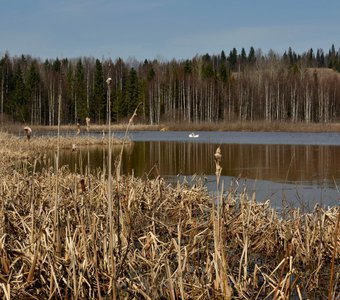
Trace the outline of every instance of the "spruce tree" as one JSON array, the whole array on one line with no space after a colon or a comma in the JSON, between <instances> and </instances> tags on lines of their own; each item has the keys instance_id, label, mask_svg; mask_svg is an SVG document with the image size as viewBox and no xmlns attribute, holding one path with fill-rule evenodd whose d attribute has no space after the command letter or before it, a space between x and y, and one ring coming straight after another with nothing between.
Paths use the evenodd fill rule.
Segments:
<instances>
[{"instance_id":1,"label":"spruce tree","mask_svg":"<svg viewBox=\"0 0 340 300\"><path fill-rule=\"evenodd\" d=\"M95 70L94 77L94 90L93 99L90 111L92 112L92 116L90 117L94 118L95 122L99 122L100 123L105 121L105 114L106 98L104 82L103 67L101 62L97 59L96 60Z\"/></svg>"},{"instance_id":2,"label":"spruce tree","mask_svg":"<svg viewBox=\"0 0 340 300\"><path fill-rule=\"evenodd\" d=\"M81 59L79 59L76 66L75 79L75 94L76 114L77 122L84 122L85 118L88 117L87 105L86 100L86 89L85 74L84 67L82 63Z\"/></svg>"},{"instance_id":3,"label":"spruce tree","mask_svg":"<svg viewBox=\"0 0 340 300\"><path fill-rule=\"evenodd\" d=\"M255 54L255 50L253 46L251 46L249 52L248 57L248 61L250 64L254 64L256 59Z\"/></svg>"}]
</instances>

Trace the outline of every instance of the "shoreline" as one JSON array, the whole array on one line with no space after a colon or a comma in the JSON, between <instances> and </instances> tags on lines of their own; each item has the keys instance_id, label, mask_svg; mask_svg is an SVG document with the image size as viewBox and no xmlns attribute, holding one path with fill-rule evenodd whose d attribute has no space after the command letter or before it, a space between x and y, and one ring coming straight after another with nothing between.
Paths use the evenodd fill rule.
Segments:
<instances>
[{"instance_id":1,"label":"shoreline","mask_svg":"<svg viewBox=\"0 0 340 300\"><path fill-rule=\"evenodd\" d=\"M276 122L248 121L246 122L239 122L201 123L164 123L157 125L152 125L141 123L130 124L129 131L237 131L260 132L340 132L340 123L310 123L308 124L300 122L296 123L284 122ZM23 127L28 124L3 124L0 131L12 133L23 131ZM58 127L55 125L32 125L31 127L33 131L56 131ZM90 131L108 131L108 125L104 124L90 124ZM129 123L113 123L110 128L114 131L125 131ZM60 131L77 131L77 125L60 125ZM81 131L86 131L86 124L81 124L80 127Z\"/></svg>"}]
</instances>

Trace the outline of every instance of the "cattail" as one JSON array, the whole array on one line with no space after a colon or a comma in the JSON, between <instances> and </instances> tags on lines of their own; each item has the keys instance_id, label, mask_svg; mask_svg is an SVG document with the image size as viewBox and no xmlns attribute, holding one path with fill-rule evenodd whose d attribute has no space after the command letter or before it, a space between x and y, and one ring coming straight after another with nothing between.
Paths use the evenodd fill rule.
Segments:
<instances>
[{"instance_id":1,"label":"cattail","mask_svg":"<svg viewBox=\"0 0 340 300\"><path fill-rule=\"evenodd\" d=\"M112 80L112 78L109 77L109 79L108 77L106 81L107 85L110 85Z\"/></svg>"},{"instance_id":2,"label":"cattail","mask_svg":"<svg viewBox=\"0 0 340 300\"><path fill-rule=\"evenodd\" d=\"M89 132L90 120L89 116L88 118L87 116L85 120L86 120L86 127L87 125L86 129L88 133Z\"/></svg>"},{"instance_id":3,"label":"cattail","mask_svg":"<svg viewBox=\"0 0 340 300\"><path fill-rule=\"evenodd\" d=\"M219 146L216 150L215 155L214 153L215 161L219 163L221 162L221 160L222 156L220 147Z\"/></svg>"},{"instance_id":4,"label":"cattail","mask_svg":"<svg viewBox=\"0 0 340 300\"><path fill-rule=\"evenodd\" d=\"M77 123L77 135L81 134L80 133L80 125L81 124Z\"/></svg>"},{"instance_id":5,"label":"cattail","mask_svg":"<svg viewBox=\"0 0 340 300\"><path fill-rule=\"evenodd\" d=\"M33 130L29 127L28 126L24 127L24 130L26 134L27 140L30 140L31 135L32 131Z\"/></svg>"},{"instance_id":6,"label":"cattail","mask_svg":"<svg viewBox=\"0 0 340 300\"><path fill-rule=\"evenodd\" d=\"M81 178L79 182L80 182L81 190L83 193L87 191L86 190L85 182L84 178Z\"/></svg>"},{"instance_id":7,"label":"cattail","mask_svg":"<svg viewBox=\"0 0 340 300\"><path fill-rule=\"evenodd\" d=\"M216 174L215 172L217 179L217 186L219 186L221 172L222 170L221 164L220 166L222 156L220 147L219 146L216 150L215 154L214 154L216 169Z\"/></svg>"}]
</instances>

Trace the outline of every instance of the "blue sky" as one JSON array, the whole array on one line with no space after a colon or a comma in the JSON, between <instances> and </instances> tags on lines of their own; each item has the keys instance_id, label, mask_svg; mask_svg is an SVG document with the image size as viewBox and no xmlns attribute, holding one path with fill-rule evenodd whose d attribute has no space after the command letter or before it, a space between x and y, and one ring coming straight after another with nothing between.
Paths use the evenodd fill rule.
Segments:
<instances>
[{"instance_id":1,"label":"blue sky","mask_svg":"<svg viewBox=\"0 0 340 300\"><path fill-rule=\"evenodd\" d=\"M337 50L340 45L340 0L321 1L309 0L243 0L101 0L0 0L0 58L7 50L11 56L26 54L42 58L70 58L86 56L92 56L100 59L110 57L114 59L120 57L126 60L132 58L139 60L158 58L164 60L193 58L196 54L219 54L223 49L227 55L234 46L239 52L243 46L248 53L250 47L259 48L265 53L270 49L282 53L290 47L300 54L310 48L322 48L327 52L333 43Z\"/></svg>"}]
</instances>

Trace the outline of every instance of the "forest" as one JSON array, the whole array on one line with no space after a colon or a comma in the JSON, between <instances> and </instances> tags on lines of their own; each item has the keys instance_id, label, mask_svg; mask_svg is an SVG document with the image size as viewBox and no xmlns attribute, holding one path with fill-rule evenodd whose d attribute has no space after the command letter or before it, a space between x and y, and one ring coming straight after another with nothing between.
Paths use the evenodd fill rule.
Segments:
<instances>
[{"instance_id":1,"label":"forest","mask_svg":"<svg viewBox=\"0 0 340 300\"><path fill-rule=\"evenodd\" d=\"M319 49L315 52L312 48L299 55L290 47L282 55L270 50L266 53L252 47L247 51L243 48L239 52L235 47L227 54L223 49L219 55L197 55L190 59L184 60L160 61L156 59L140 62L132 58L125 61L120 58L97 59L92 57L46 59L45 61L26 55L12 57L6 52L0 60L0 110L2 121L26 123L33 125L56 125L58 120L58 106L61 112L61 124L84 123L87 116L93 124L107 124L110 110L112 122L125 122L138 106L137 121L147 124L174 123L184 122L189 123L251 121L270 121L316 123L337 122L340 118L340 53L333 44L328 51ZM107 77L112 79L110 85L106 84Z\"/></svg>"}]
</instances>

